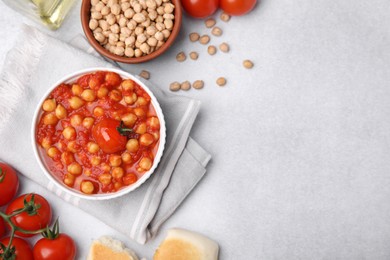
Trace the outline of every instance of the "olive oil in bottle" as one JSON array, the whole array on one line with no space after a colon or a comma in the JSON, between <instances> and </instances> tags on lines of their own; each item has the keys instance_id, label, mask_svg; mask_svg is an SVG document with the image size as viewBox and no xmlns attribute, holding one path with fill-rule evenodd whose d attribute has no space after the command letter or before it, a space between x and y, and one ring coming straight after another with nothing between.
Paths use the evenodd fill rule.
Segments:
<instances>
[{"instance_id":1,"label":"olive oil in bottle","mask_svg":"<svg viewBox=\"0 0 390 260\"><path fill-rule=\"evenodd\" d=\"M3 2L13 9L35 21L39 21L49 27L49 28L54 30L59 28L68 13L76 0L3 0Z\"/></svg>"}]
</instances>

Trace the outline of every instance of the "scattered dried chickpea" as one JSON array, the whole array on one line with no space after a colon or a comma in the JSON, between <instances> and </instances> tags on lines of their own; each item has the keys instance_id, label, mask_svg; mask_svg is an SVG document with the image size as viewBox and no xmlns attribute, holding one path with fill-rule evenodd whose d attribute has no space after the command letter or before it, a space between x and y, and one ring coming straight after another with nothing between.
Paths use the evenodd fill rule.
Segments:
<instances>
[{"instance_id":1,"label":"scattered dried chickpea","mask_svg":"<svg viewBox=\"0 0 390 260\"><path fill-rule=\"evenodd\" d=\"M201 80L196 80L192 85L193 88L198 89L202 89L204 86L204 82Z\"/></svg>"},{"instance_id":2,"label":"scattered dried chickpea","mask_svg":"<svg viewBox=\"0 0 390 260\"><path fill-rule=\"evenodd\" d=\"M216 20L212 18L208 18L210 19L205 20L205 25L207 28L211 28L212 27L216 24Z\"/></svg>"},{"instance_id":3,"label":"scattered dried chickpea","mask_svg":"<svg viewBox=\"0 0 390 260\"><path fill-rule=\"evenodd\" d=\"M140 76L145 79L150 79L150 72L145 70L142 70L139 75Z\"/></svg>"},{"instance_id":4,"label":"scattered dried chickpea","mask_svg":"<svg viewBox=\"0 0 390 260\"><path fill-rule=\"evenodd\" d=\"M243 66L248 69L254 68L253 67L254 65L252 61L248 60L244 60L243 62Z\"/></svg>"},{"instance_id":5,"label":"scattered dried chickpea","mask_svg":"<svg viewBox=\"0 0 390 260\"><path fill-rule=\"evenodd\" d=\"M209 43L210 39L211 38L207 35L204 35L200 37L199 42L204 45L208 43Z\"/></svg>"},{"instance_id":6,"label":"scattered dried chickpea","mask_svg":"<svg viewBox=\"0 0 390 260\"><path fill-rule=\"evenodd\" d=\"M220 19L225 22L228 22L230 20L231 16L228 14L224 12L222 12L220 16Z\"/></svg>"},{"instance_id":7,"label":"scattered dried chickpea","mask_svg":"<svg viewBox=\"0 0 390 260\"><path fill-rule=\"evenodd\" d=\"M185 90L186 91L190 89L191 87L191 83L189 81L185 81L181 83L180 88L181 90Z\"/></svg>"},{"instance_id":8,"label":"scattered dried chickpea","mask_svg":"<svg viewBox=\"0 0 390 260\"><path fill-rule=\"evenodd\" d=\"M180 52L176 55L176 59L178 62L182 62L186 60L186 56L184 52Z\"/></svg>"},{"instance_id":9,"label":"scattered dried chickpea","mask_svg":"<svg viewBox=\"0 0 390 260\"><path fill-rule=\"evenodd\" d=\"M197 60L199 55L198 54L197 52L190 52L190 54L189 55L192 60Z\"/></svg>"},{"instance_id":10,"label":"scattered dried chickpea","mask_svg":"<svg viewBox=\"0 0 390 260\"><path fill-rule=\"evenodd\" d=\"M214 36L221 36L222 34L222 29L218 27L214 27L211 32Z\"/></svg>"},{"instance_id":11,"label":"scattered dried chickpea","mask_svg":"<svg viewBox=\"0 0 390 260\"><path fill-rule=\"evenodd\" d=\"M220 86L225 86L226 84L226 79L223 77L219 77L216 81L217 85Z\"/></svg>"},{"instance_id":12,"label":"scattered dried chickpea","mask_svg":"<svg viewBox=\"0 0 390 260\"><path fill-rule=\"evenodd\" d=\"M207 50L210 55L214 55L217 51L217 48L213 45L209 45Z\"/></svg>"},{"instance_id":13,"label":"scattered dried chickpea","mask_svg":"<svg viewBox=\"0 0 390 260\"><path fill-rule=\"evenodd\" d=\"M200 36L198 33L194 32L189 34L189 38L191 42L195 42L199 40Z\"/></svg>"},{"instance_id":14,"label":"scattered dried chickpea","mask_svg":"<svg viewBox=\"0 0 390 260\"><path fill-rule=\"evenodd\" d=\"M220 43L219 48L221 51L227 53L225 52L229 52L229 45L228 44L224 42L224 43L221 44Z\"/></svg>"},{"instance_id":15,"label":"scattered dried chickpea","mask_svg":"<svg viewBox=\"0 0 390 260\"><path fill-rule=\"evenodd\" d=\"M178 82L174 82L170 84L170 90L172 91L176 91L180 90L181 86L182 85Z\"/></svg>"}]
</instances>

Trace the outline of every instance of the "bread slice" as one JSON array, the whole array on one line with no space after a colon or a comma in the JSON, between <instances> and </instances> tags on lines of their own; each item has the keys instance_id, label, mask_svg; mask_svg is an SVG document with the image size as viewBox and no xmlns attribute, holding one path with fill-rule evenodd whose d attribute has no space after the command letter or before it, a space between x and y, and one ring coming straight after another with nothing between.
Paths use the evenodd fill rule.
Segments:
<instances>
[{"instance_id":1,"label":"bread slice","mask_svg":"<svg viewBox=\"0 0 390 260\"><path fill-rule=\"evenodd\" d=\"M169 229L166 237L154 254L154 260L217 260L219 248L218 244L214 241L200 234L190 231L182 229Z\"/></svg>"},{"instance_id":2,"label":"bread slice","mask_svg":"<svg viewBox=\"0 0 390 260\"><path fill-rule=\"evenodd\" d=\"M90 248L89 254L87 260L138 260L138 258L132 250L125 247L125 245L120 241L112 238L108 236L104 236L96 240L94 240Z\"/></svg>"}]
</instances>

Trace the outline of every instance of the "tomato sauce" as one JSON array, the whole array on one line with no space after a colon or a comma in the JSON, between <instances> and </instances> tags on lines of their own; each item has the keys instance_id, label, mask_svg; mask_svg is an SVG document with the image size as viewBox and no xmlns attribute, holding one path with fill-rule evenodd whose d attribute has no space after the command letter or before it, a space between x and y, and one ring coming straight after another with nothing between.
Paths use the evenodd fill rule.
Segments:
<instances>
[{"instance_id":1,"label":"tomato sauce","mask_svg":"<svg viewBox=\"0 0 390 260\"><path fill-rule=\"evenodd\" d=\"M53 90L42 105L41 112L36 134L36 140L39 145L39 151L49 171L66 185L86 194L111 193L133 184L146 172L151 168L159 146L160 122L149 96L144 89L135 82L129 79L123 79L117 74L113 72L98 71L94 73L83 75L74 82L69 84L62 83Z\"/></svg>"}]
</instances>

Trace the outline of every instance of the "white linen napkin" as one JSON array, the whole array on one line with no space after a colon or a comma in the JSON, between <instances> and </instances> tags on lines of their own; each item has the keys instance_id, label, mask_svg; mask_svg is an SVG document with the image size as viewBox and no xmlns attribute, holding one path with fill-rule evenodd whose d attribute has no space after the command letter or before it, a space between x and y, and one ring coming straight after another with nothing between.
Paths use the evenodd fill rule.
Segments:
<instances>
[{"instance_id":1,"label":"white linen napkin","mask_svg":"<svg viewBox=\"0 0 390 260\"><path fill-rule=\"evenodd\" d=\"M206 172L205 168L211 157L202 147L188 136L200 108L200 102L198 101L164 92L149 82L144 80L159 101L165 117L167 129L167 136L164 154L157 169L143 185L134 191L121 197L107 201L92 201L79 199L63 192L45 177L34 157L31 141L31 128L34 111L40 99L48 87L67 74L77 70L92 67L112 67L113 65L97 57L90 55L79 49L83 44L77 48L46 35L32 27L25 26L14 47L7 55L0 79L0 95L3 99L0 103L0 159L10 164L27 177L52 191L65 200L93 215L115 229L142 244L154 236L163 222L171 215Z\"/></svg>"}]
</instances>

